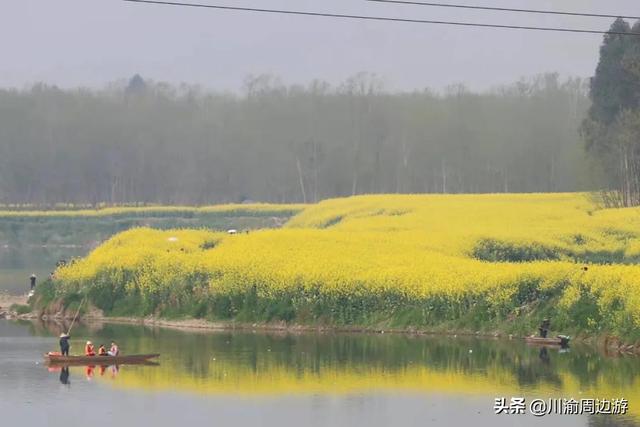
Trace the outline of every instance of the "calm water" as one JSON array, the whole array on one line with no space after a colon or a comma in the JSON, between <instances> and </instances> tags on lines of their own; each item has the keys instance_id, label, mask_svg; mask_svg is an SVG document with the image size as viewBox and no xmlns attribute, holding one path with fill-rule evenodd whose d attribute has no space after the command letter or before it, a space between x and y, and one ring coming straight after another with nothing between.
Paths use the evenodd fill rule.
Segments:
<instances>
[{"instance_id":1,"label":"calm water","mask_svg":"<svg viewBox=\"0 0 640 427\"><path fill-rule=\"evenodd\" d=\"M85 340L90 337L96 344L116 339L125 353L161 352L160 366L128 366L88 369L83 367L71 368L69 372L50 370L42 365L41 354L56 349L59 327L0 321L0 418L5 426L147 425L160 426L193 425L254 426L414 426L437 425L486 426L502 425L623 426L640 425L640 360L635 358L611 358L583 349L573 349L567 353L530 347L520 342L450 339L381 335L273 335L258 333L193 333L125 325L110 325L75 328L72 353L80 351ZM494 415L495 397L521 397L529 398L627 398L631 415L602 417L571 415L537 418L530 415Z\"/></svg>"}]
</instances>

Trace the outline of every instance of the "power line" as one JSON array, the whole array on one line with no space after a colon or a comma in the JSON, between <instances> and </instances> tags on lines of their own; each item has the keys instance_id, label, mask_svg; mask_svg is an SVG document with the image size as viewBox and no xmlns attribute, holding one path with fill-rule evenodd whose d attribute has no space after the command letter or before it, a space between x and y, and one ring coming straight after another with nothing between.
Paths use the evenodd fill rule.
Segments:
<instances>
[{"instance_id":1,"label":"power line","mask_svg":"<svg viewBox=\"0 0 640 427\"><path fill-rule=\"evenodd\" d=\"M466 9L492 11L511 12L537 14L561 15L566 16L590 17L605 18L619 18L635 20L640 20L640 16L630 16L607 14L603 14L576 12L560 11L512 8L499 7L481 6L454 4L449 4L429 2L402 0L364 0L369 2L424 6L434 7Z\"/></svg>"},{"instance_id":2,"label":"power line","mask_svg":"<svg viewBox=\"0 0 640 427\"><path fill-rule=\"evenodd\" d=\"M268 9L244 7L239 7L207 4L189 3L155 0L122 0L122 1L134 3L199 8L215 9L220 10L250 12L270 14L278 14L304 16L333 18L357 20L423 24L446 25L455 26L523 30L571 33L594 34L603 34L629 36L640 36L640 33L608 31L555 27L522 26L518 25L495 24L433 20L425 20L417 19L345 14L300 11L276 9Z\"/></svg>"}]
</instances>

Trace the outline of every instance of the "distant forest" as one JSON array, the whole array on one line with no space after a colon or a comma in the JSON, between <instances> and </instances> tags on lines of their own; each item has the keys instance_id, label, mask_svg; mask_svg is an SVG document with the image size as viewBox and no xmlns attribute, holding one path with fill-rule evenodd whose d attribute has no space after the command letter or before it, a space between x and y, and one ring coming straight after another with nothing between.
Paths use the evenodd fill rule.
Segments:
<instances>
[{"instance_id":1,"label":"distant forest","mask_svg":"<svg viewBox=\"0 0 640 427\"><path fill-rule=\"evenodd\" d=\"M579 79L562 80L555 74L547 74L482 93L474 93L460 84L437 94L428 90L409 93L390 93L376 76L361 72L337 87L318 80L306 86L286 86L271 76L248 77L243 94L214 92L186 85L176 86L148 81L139 76L99 90L82 89L62 90L42 83L27 89L0 89L0 204L48 205L54 203L97 204L151 203L200 205L213 203L253 201L278 202L313 202L324 198L367 193L461 193L573 191L592 188L599 179L588 159L579 130L591 105L588 81Z\"/></svg>"}]
</instances>

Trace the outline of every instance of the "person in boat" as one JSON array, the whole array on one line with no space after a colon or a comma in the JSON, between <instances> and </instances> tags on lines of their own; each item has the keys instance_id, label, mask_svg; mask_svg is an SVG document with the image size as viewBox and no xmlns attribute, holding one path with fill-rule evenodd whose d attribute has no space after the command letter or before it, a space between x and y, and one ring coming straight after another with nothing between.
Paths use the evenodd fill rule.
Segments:
<instances>
[{"instance_id":1,"label":"person in boat","mask_svg":"<svg viewBox=\"0 0 640 427\"><path fill-rule=\"evenodd\" d=\"M61 333L59 342L61 354L63 356L69 356L70 345L69 342L70 336L66 333Z\"/></svg>"},{"instance_id":2,"label":"person in boat","mask_svg":"<svg viewBox=\"0 0 640 427\"><path fill-rule=\"evenodd\" d=\"M119 354L119 349L117 345L114 341L112 341L110 350L108 351L108 355L111 356L118 356Z\"/></svg>"},{"instance_id":3,"label":"person in boat","mask_svg":"<svg viewBox=\"0 0 640 427\"><path fill-rule=\"evenodd\" d=\"M98 356L107 356L108 354L106 349L104 345L105 344L100 344L98 351Z\"/></svg>"},{"instance_id":4,"label":"person in boat","mask_svg":"<svg viewBox=\"0 0 640 427\"><path fill-rule=\"evenodd\" d=\"M539 328L540 336L542 338L547 338L547 335L550 328L550 320L547 318L545 318Z\"/></svg>"},{"instance_id":5,"label":"person in boat","mask_svg":"<svg viewBox=\"0 0 640 427\"><path fill-rule=\"evenodd\" d=\"M96 355L94 346L91 341L87 341L85 347L85 356L94 356Z\"/></svg>"}]
</instances>

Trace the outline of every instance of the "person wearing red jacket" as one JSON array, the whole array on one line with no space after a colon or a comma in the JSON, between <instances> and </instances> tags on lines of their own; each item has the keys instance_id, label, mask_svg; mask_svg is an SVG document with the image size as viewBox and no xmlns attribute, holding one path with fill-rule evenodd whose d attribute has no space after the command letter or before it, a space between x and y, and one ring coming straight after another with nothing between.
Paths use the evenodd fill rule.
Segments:
<instances>
[{"instance_id":1,"label":"person wearing red jacket","mask_svg":"<svg viewBox=\"0 0 640 427\"><path fill-rule=\"evenodd\" d=\"M96 355L94 347L91 341L87 341L85 347L85 356L94 356Z\"/></svg>"}]
</instances>

